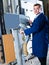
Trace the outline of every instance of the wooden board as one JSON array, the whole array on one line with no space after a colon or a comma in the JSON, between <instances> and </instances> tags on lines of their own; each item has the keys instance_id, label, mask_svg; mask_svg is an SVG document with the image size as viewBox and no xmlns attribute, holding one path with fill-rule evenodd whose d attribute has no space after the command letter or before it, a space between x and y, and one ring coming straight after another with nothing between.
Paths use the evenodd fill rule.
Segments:
<instances>
[{"instance_id":1,"label":"wooden board","mask_svg":"<svg viewBox=\"0 0 49 65\"><path fill-rule=\"evenodd\" d=\"M5 34L7 35L2 35L3 44L5 57L5 63L9 63L14 61L15 60L15 56L14 45L13 38L12 34Z\"/></svg>"}]
</instances>

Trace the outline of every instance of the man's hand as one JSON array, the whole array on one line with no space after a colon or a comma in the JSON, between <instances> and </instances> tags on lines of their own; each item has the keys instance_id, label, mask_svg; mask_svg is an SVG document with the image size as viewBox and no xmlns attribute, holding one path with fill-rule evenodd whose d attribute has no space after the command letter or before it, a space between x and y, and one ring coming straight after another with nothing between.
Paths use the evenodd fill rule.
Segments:
<instances>
[{"instance_id":1,"label":"man's hand","mask_svg":"<svg viewBox=\"0 0 49 65\"><path fill-rule=\"evenodd\" d=\"M19 32L21 33L19 34L24 34L24 32L21 28Z\"/></svg>"},{"instance_id":2,"label":"man's hand","mask_svg":"<svg viewBox=\"0 0 49 65\"><path fill-rule=\"evenodd\" d=\"M32 24L32 21L30 20L29 19L29 23Z\"/></svg>"}]
</instances>

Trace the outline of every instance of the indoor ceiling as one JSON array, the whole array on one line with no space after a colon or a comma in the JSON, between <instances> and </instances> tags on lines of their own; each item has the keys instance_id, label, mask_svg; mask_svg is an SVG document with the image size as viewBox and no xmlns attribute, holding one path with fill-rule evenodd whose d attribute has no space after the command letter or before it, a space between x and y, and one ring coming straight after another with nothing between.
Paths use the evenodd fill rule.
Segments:
<instances>
[{"instance_id":1,"label":"indoor ceiling","mask_svg":"<svg viewBox=\"0 0 49 65\"><path fill-rule=\"evenodd\" d=\"M30 2L34 2L39 0L21 0L23 1Z\"/></svg>"}]
</instances>

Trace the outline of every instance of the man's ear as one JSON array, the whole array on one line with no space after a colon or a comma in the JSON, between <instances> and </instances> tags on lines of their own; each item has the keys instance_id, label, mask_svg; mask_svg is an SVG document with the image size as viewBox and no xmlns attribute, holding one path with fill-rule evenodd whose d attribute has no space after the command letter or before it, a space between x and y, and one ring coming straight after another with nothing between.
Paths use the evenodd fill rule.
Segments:
<instances>
[{"instance_id":1,"label":"man's ear","mask_svg":"<svg viewBox=\"0 0 49 65\"><path fill-rule=\"evenodd\" d=\"M42 9L41 7L39 11L40 11L41 13Z\"/></svg>"},{"instance_id":2,"label":"man's ear","mask_svg":"<svg viewBox=\"0 0 49 65\"><path fill-rule=\"evenodd\" d=\"M42 7L41 10L42 12Z\"/></svg>"}]
</instances>

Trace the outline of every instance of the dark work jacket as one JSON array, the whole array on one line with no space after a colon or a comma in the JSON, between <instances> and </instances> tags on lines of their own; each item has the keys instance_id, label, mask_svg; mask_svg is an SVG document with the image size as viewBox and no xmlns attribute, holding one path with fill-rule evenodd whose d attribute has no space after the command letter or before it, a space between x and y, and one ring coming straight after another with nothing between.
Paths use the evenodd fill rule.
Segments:
<instances>
[{"instance_id":1,"label":"dark work jacket","mask_svg":"<svg viewBox=\"0 0 49 65\"><path fill-rule=\"evenodd\" d=\"M46 57L47 56L48 46L48 20L46 16L42 13L33 21L32 25L33 26L25 30L24 31L26 35L28 35L32 33L33 35L32 44L33 54L38 57Z\"/></svg>"}]
</instances>

